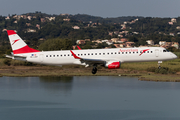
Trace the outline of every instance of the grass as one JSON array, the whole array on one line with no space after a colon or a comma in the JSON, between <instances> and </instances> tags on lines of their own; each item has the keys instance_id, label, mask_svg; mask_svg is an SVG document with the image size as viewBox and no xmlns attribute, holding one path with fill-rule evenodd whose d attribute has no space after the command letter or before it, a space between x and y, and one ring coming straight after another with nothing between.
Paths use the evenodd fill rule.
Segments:
<instances>
[{"instance_id":1,"label":"grass","mask_svg":"<svg viewBox=\"0 0 180 120\"><path fill-rule=\"evenodd\" d=\"M73 65L69 65L61 67L53 66L48 66L32 64L25 63L20 61L14 60L11 61L11 66L4 65L3 63L4 59L0 59L0 76L16 76L20 77L29 76L75 76L130 76L139 77L140 80L144 80L163 81L172 81L177 82L175 81L180 81L180 59L177 59L168 61L164 61L161 65L163 67L167 67L171 71L176 71L174 72L178 74L168 74L173 72L169 72L167 75L161 74L157 74L153 72L148 72L147 69L153 67L157 68L157 62L146 62L128 63L124 63L121 65L121 69L112 69L110 70L106 68L102 67L98 67L98 69L97 74L94 75L91 73L92 67L85 68L84 66ZM30 65L32 66L27 66Z\"/></svg>"},{"instance_id":2,"label":"grass","mask_svg":"<svg viewBox=\"0 0 180 120\"><path fill-rule=\"evenodd\" d=\"M156 62L138 62L134 63L123 63L121 67L123 69L128 69L132 70L145 71L149 68L152 67L158 67L158 63ZM180 72L180 59L174 59L176 60L165 61L164 60L162 64L161 62L161 67L167 67L172 70L178 72Z\"/></svg>"},{"instance_id":3,"label":"grass","mask_svg":"<svg viewBox=\"0 0 180 120\"><path fill-rule=\"evenodd\" d=\"M140 76L139 79L139 80L148 81L164 82L180 82L180 75L163 75L155 74L151 73L153 74L148 75L150 74L145 74Z\"/></svg>"}]
</instances>

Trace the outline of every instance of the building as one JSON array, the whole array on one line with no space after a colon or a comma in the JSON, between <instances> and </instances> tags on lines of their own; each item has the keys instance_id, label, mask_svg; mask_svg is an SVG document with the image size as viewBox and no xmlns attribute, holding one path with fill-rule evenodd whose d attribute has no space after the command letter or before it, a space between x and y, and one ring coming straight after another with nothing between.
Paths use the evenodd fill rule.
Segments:
<instances>
[{"instance_id":1,"label":"building","mask_svg":"<svg viewBox=\"0 0 180 120\"><path fill-rule=\"evenodd\" d=\"M41 22L46 22L45 18L41 18Z\"/></svg>"},{"instance_id":2,"label":"building","mask_svg":"<svg viewBox=\"0 0 180 120\"><path fill-rule=\"evenodd\" d=\"M127 42L127 39L125 38L121 38L120 41L125 42Z\"/></svg>"},{"instance_id":3,"label":"building","mask_svg":"<svg viewBox=\"0 0 180 120\"><path fill-rule=\"evenodd\" d=\"M113 32L109 32L109 35L112 36L113 36Z\"/></svg>"},{"instance_id":4,"label":"building","mask_svg":"<svg viewBox=\"0 0 180 120\"><path fill-rule=\"evenodd\" d=\"M71 28L76 29L80 29L80 27L78 26L74 26Z\"/></svg>"},{"instance_id":5,"label":"building","mask_svg":"<svg viewBox=\"0 0 180 120\"><path fill-rule=\"evenodd\" d=\"M32 19L32 16L27 16L27 19L30 20Z\"/></svg>"},{"instance_id":6,"label":"building","mask_svg":"<svg viewBox=\"0 0 180 120\"><path fill-rule=\"evenodd\" d=\"M177 23L177 21L174 17L173 19L172 17L171 22L176 23Z\"/></svg>"},{"instance_id":7,"label":"building","mask_svg":"<svg viewBox=\"0 0 180 120\"><path fill-rule=\"evenodd\" d=\"M133 42L126 42L126 46L127 48L132 47L136 44Z\"/></svg>"},{"instance_id":8,"label":"building","mask_svg":"<svg viewBox=\"0 0 180 120\"><path fill-rule=\"evenodd\" d=\"M173 33L168 34L171 36L175 36L175 34Z\"/></svg>"},{"instance_id":9,"label":"building","mask_svg":"<svg viewBox=\"0 0 180 120\"><path fill-rule=\"evenodd\" d=\"M85 44L85 40L78 40L75 42L79 45L84 45Z\"/></svg>"},{"instance_id":10,"label":"building","mask_svg":"<svg viewBox=\"0 0 180 120\"><path fill-rule=\"evenodd\" d=\"M62 20L65 21L69 22L71 20L68 18Z\"/></svg>"},{"instance_id":11,"label":"building","mask_svg":"<svg viewBox=\"0 0 180 120\"><path fill-rule=\"evenodd\" d=\"M172 42L172 45L170 46L177 48L175 49L179 49L179 43L177 42Z\"/></svg>"},{"instance_id":12,"label":"building","mask_svg":"<svg viewBox=\"0 0 180 120\"><path fill-rule=\"evenodd\" d=\"M159 41L159 45L161 46L166 45L166 41Z\"/></svg>"},{"instance_id":13,"label":"building","mask_svg":"<svg viewBox=\"0 0 180 120\"><path fill-rule=\"evenodd\" d=\"M118 38L113 38L111 39L113 43L122 43L122 41Z\"/></svg>"},{"instance_id":14,"label":"building","mask_svg":"<svg viewBox=\"0 0 180 120\"><path fill-rule=\"evenodd\" d=\"M29 32L33 33L31 32L36 32L36 30L32 29L27 29L28 34Z\"/></svg>"},{"instance_id":15,"label":"building","mask_svg":"<svg viewBox=\"0 0 180 120\"><path fill-rule=\"evenodd\" d=\"M168 22L169 25L173 25L173 22Z\"/></svg>"},{"instance_id":16,"label":"building","mask_svg":"<svg viewBox=\"0 0 180 120\"><path fill-rule=\"evenodd\" d=\"M146 41L148 45L154 45L154 41L152 40L148 40Z\"/></svg>"}]
</instances>

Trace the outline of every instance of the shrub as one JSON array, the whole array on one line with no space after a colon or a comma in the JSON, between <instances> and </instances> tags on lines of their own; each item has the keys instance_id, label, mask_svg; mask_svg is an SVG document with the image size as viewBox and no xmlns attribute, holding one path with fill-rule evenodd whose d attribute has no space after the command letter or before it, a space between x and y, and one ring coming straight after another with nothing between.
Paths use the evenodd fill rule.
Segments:
<instances>
[{"instance_id":1,"label":"shrub","mask_svg":"<svg viewBox=\"0 0 180 120\"><path fill-rule=\"evenodd\" d=\"M161 67L160 69L156 68L155 71L155 73L168 74L169 72L169 68L167 67Z\"/></svg>"},{"instance_id":2,"label":"shrub","mask_svg":"<svg viewBox=\"0 0 180 120\"><path fill-rule=\"evenodd\" d=\"M146 69L148 70L146 71L151 72L156 72L154 71L158 68L154 67L151 67Z\"/></svg>"},{"instance_id":3,"label":"shrub","mask_svg":"<svg viewBox=\"0 0 180 120\"><path fill-rule=\"evenodd\" d=\"M7 59L4 59L3 63L6 65L10 66L11 64L11 59L5 58Z\"/></svg>"}]
</instances>

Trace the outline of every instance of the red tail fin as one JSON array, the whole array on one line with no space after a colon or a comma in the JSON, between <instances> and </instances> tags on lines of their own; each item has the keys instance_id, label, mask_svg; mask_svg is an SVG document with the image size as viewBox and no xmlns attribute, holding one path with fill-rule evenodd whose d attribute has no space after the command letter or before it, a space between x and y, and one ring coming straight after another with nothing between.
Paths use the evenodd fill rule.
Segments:
<instances>
[{"instance_id":1,"label":"red tail fin","mask_svg":"<svg viewBox=\"0 0 180 120\"><path fill-rule=\"evenodd\" d=\"M38 52L40 51L31 48L22 40L14 30L7 30L8 35L11 45L14 55L15 54L29 53L34 52Z\"/></svg>"}]
</instances>

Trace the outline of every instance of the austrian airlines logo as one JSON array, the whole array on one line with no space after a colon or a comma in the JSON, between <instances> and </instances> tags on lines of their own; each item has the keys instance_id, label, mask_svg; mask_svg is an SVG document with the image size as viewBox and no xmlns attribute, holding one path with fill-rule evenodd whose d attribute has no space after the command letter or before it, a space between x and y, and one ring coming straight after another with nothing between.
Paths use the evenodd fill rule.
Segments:
<instances>
[{"instance_id":1,"label":"austrian airlines logo","mask_svg":"<svg viewBox=\"0 0 180 120\"><path fill-rule=\"evenodd\" d=\"M12 45L16 43L16 42L20 40L21 39L16 39L18 40L13 40L13 41Z\"/></svg>"},{"instance_id":2,"label":"austrian airlines logo","mask_svg":"<svg viewBox=\"0 0 180 120\"><path fill-rule=\"evenodd\" d=\"M140 55L138 56L140 56L144 53L150 49L144 49L146 50L142 50Z\"/></svg>"}]
</instances>

